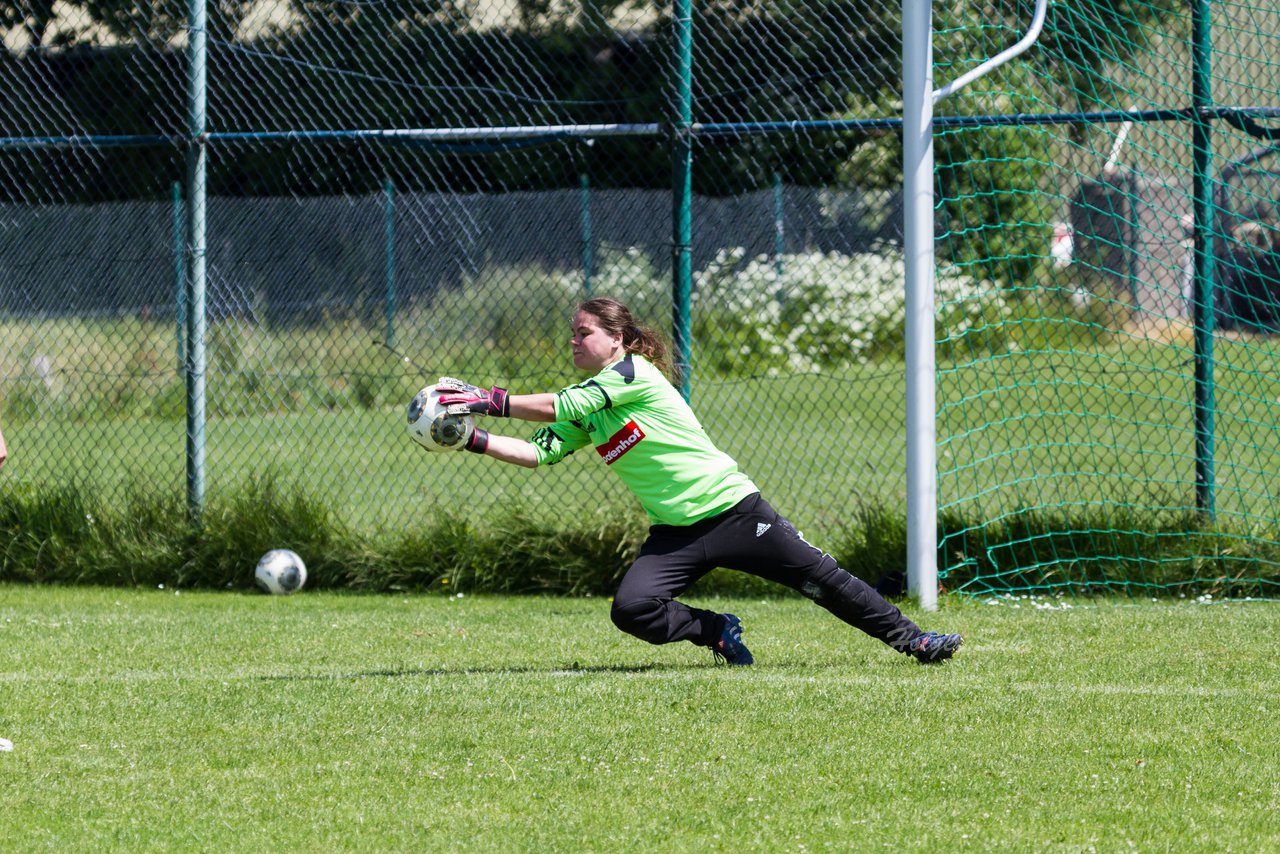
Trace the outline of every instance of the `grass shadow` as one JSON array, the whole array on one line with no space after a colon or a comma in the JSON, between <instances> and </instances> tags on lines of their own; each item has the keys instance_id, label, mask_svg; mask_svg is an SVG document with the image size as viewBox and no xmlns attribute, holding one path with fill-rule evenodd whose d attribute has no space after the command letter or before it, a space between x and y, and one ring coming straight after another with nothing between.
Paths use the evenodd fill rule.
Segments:
<instances>
[{"instance_id":1,"label":"grass shadow","mask_svg":"<svg viewBox=\"0 0 1280 854\"><path fill-rule=\"evenodd\" d=\"M473 675L517 675L526 674L560 676L587 675L607 673L633 674L660 671L681 671L707 668L691 663L674 665L645 664L639 665L608 665L553 667L522 666L502 667L414 668L384 669L335 673L303 674L270 674L257 677L260 681L300 681L349 680L383 678L466 676Z\"/></svg>"}]
</instances>

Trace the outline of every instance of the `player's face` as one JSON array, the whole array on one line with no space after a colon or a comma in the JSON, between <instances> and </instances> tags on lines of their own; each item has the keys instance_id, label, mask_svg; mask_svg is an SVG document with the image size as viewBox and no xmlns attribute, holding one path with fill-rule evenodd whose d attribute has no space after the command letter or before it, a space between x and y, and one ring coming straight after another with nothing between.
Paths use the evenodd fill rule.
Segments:
<instances>
[{"instance_id":1,"label":"player's face","mask_svg":"<svg viewBox=\"0 0 1280 854\"><path fill-rule=\"evenodd\" d=\"M574 315L571 341L574 365L580 370L596 373L608 365L622 358L624 351L621 334L613 335L602 329L598 318L586 312L580 311Z\"/></svg>"}]
</instances>

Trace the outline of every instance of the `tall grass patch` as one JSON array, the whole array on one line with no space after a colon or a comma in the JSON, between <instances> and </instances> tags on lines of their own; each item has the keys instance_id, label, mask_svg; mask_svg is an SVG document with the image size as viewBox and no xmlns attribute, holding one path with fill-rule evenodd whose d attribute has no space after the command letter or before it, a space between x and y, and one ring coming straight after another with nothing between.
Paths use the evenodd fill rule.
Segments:
<instances>
[{"instance_id":1,"label":"tall grass patch","mask_svg":"<svg viewBox=\"0 0 1280 854\"><path fill-rule=\"evenodd\" d=\"M89 484L73 482L51 490L19 484L0 491L0 582L249 589L256 559L268 549L287 546L304 557L311 587L377 592L408 591L610 595L647 536L648 522L636 507L621 502L567 519L532 513L522 502L495 507L483 518L442 507L413 525L370 529L354 528L335 516L326 501L270 472L212 499L197 518L179 496L132 486L125 501L107 500ZM1271 596L1280 585L1280 548L1266 538L1228 529L1206 527L1192 514L1171 513L1153 528L1145 515L1123 518L1023 511L989 523L948 512L940 524L939 568L944 588L974 594L1034 590L1089 595L1108 589L1138 595L1193 592L1225 596ZM873 502L858 506L826 548L851 572L895 595L906 572L906 523L902 510ZM790 595L788 590L741 573L719 570L697 584L698 592L744 595Z\"/></svg>"}]
</instances>

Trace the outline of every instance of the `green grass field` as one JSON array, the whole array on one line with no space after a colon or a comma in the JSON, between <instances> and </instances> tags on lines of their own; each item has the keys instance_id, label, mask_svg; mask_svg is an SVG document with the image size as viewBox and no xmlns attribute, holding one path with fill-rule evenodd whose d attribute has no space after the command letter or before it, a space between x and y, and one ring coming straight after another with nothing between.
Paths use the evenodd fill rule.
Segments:
<instances>
[{"instance_id":1,"label":"green grass field","mask_svg":"<svg viewBox=\"0 0 1280 854\"><path fill-rule=\"evenodd\" d=\"M925 624L965 632L969 642L953 662L924 668L883 648L801 600L701 600L741 615L759 666L741 670L713 667L708 653L687 645L652 647L615 631L602 599L356 596L309 591L291 598L188 591L0 586L0 734L15 746L0 755L5 850L807 851L860 850L1265 851L1280 847L1280 752L1271 715L1280 697L1280 672L1272 642L1276 603L1077 602L1069 609L1047 600L947 601Z\"/></svg>"}]
</instances>

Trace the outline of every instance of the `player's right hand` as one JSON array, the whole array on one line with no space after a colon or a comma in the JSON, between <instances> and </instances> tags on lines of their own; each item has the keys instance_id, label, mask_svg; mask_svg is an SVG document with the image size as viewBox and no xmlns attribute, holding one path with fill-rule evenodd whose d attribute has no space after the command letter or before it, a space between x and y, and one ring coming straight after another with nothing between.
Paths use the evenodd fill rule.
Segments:
<instances>
[{"instance_id":1,"label":"player's right hand","mask_svg":"<svg viewBox=\"0 0 1280 854\"><path fill-rule=\"evenodd\" d=\"M440 393L439 402L451 414L467 414L505 417L509 415L508 393L505 389L495 386L488 390L448 377L441 377L434 389Z\"/></svg>"}]
</instances>

